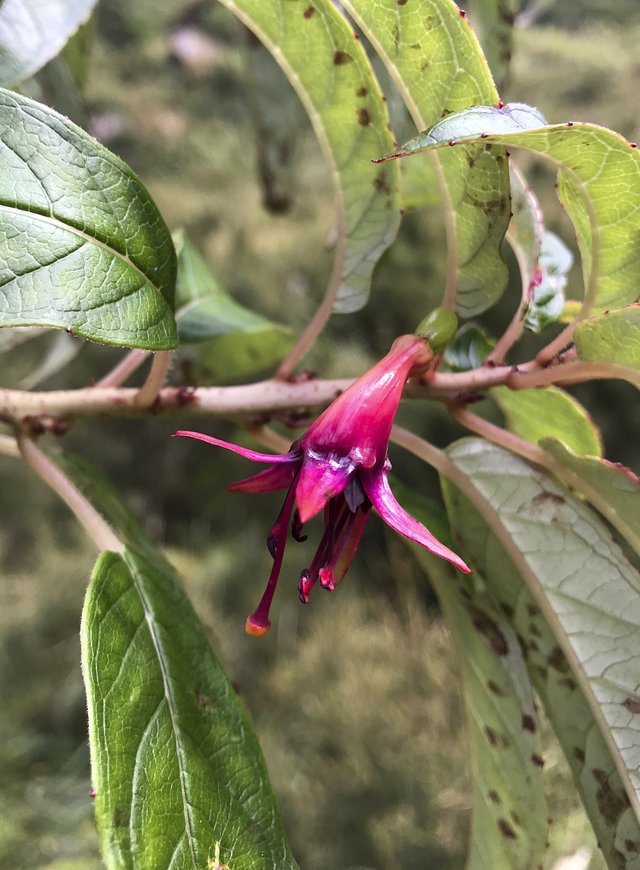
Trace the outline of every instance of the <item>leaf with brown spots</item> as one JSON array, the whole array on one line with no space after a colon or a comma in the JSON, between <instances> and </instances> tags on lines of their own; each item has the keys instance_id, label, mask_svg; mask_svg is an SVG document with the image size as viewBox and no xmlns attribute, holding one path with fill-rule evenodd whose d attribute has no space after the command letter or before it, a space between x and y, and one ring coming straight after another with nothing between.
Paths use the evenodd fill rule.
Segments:
<instances>
[{"instance_id":1,"label":"leaf with brown spots","mask_svg":"<svg viewBox=\"0 0 640 870\"><path fill-rule=\"evenodd\" d=\"M440 601L456 647L461 668L468 716L470 749L474 757L474 809L468 868L478 869L508 867L514 870L528 870L544 860L547 838L546 808L539 769L530 759L542 757L533 697L519 645L512 629L486 596L478 595L469 603L465 582L432 557L418 554ZM414 497L409 506L414 514L420 517L420 501Z\"/></svg>"},{"instance_id":2,"label":"leaf with brown spots","mask_svg":"<svg viewBox=\"0 0 640 870\"><path fill-rule=\"evenodd\" d=\"M578 790L609 866L631 869L637 865L638 855L624 844L640 839L640 825L634 811L637 780L637 754L640 743L640 702L636 689L640 679L640 579L595 513L544 473L503 450L478 439L466 439L451 447L449 454L456 467L470 483L464 494L443 480L445 500L454 532L463 531L467 545L464 556L470 560L479 586L487 589L512 615L509 622L522 641L528 673L572 769ZM538 750L530 755L531 767L536 771L544 759ZM562 512L562 524L555 522L557 510Z\"/></svg>"},{"instance_id":3,"label":"leaf with brown spots","mask_svg":"<svg viewBox=\"0 0 640 870\"><path fill-rule=\"evenodd\" d=\"M498 95L482 51L470 27L451 0L400 3L396 0L343 0L342 4L361 28L387 68L411 114L415 127L406 131L409 136L417 129L423 130L451 113L479 103L498 104ZM425 160L404 162L402 169L402 201L405 208L441 203L445 212L449 255L446 292L451 301L457 300L459 313L467 317L480 313L499 299L506 285L507 273L501 254L501 244L510 219L509 178L505 149L473 145L449 149ZM399 136L406 130L397 130Z\"/></svg>"},{"instance_id":4,"label":"leaf with brown spots","mask_svg":"<svg viewBox=\"0 0 640 870\"><path fill-rule=\"evenodd\" d=\"M308 114L325 155L336 196L336 224L338 236L335 248L336 259L325 297L336 312L346 313L356 311L366 304L369 295L372 272L379 258L394 239L399 225L399 171L386 172L384 189L377 182L380 169L369 162L379 153L382 142L393 148L387 109L367 55L350 25L330 0L284 4L279 0L222 0L223 4L239 17L273 55L296 91Z\"/></svg>"}]
</instances>

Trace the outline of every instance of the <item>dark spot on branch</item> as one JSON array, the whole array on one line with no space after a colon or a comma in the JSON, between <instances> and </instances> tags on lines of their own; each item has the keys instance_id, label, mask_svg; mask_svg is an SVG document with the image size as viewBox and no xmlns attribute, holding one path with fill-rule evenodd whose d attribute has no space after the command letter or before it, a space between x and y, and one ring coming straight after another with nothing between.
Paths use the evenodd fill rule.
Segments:
<instances>
[{"instance_id":1,"label":"dark spot on branch","mask_svg":"<svg viewBox=\"0 0 640 870\"><path fill-rule=\"evenodd\" d=\"M523 729L535 733L536 731L536 725L534 717L528 714L523 714L522 719L522 725Z\"/></svg>"},{"instance_id":2,"label":"dark spot on branch","mask_svg":"<svg viewBox=\"0 0 640 870\"><path fill-rule=\"evenodd\" d=\"M539 614L539 609L535 604L529 603L527 606L527 610L528 614L532 617L534 617Z\"/></svg>"},{"instance_id":3,"label":"dark spot on branch","mask_svg":"<svg viewBox=\"0 0 640 870\"><path fill-rule=\"evenodd\" d=\"M488 680L487 685L488 689L495 695L499 697L504 696L504 692L500 686L492 680Z\"/></svg>"},{"instance_id":4,"label":"dark spot on branch","mask_svg":"<svg viewBox=\"0 0 640 870\"><path fill-rule=\"evenodd\" d=\"M305 9L303 16L305 19L309 19L314 15L316 11L315 7L311 6L310 6Z\"/></svg>"},{"instance_id":5,"label":"dark spot on branch","mask_svg":"<svg viewBox=\"0 0 640 870\"><path fill-rule=\"evenodd\" d=\"M632 852L636 853L640 852L640 841L638 840L625 839L625 850L628 852Z\"/></svg>"},{"instance_id":6,"label":"dark spot on branch","mask_svg":"<svg viewBox=\"0 0 640 870\"><path fill-rule=\"evenodd\" d=\"M487 792L488 796L488 797L494 804L499 805L501 804L501 800L499 795L495 790L491 790Z\"/></svg>"},{"instance_id":7,"label":"dark spot on branch","mask_svg":"<svg viewBox=\"0 0 640 870\"><path fill-rule=\"evenodd\" d=\"M362 108L358 110L358 123L362 126L368 126L370 123L370 118L367 108Z\"/></svg>"},{"instance_id":8,"label":"dark spot on branch","mask_svg":"<svg viewBox=\"0 0 640 870\"><path fill-rule=\"evenodd\" d=\"M580 747L574 747L573 752L575 759L581 763L584 763L586 757L584 750Z\"/></svg>"},{"instance_id":9,"label":"dark spot on branch","mask_svg":"<svg viewBox=\"0 0 640 870\"><path fill-rule=\"evenodd\" d=\"M540 629L536 626L534 622L530 622L528 626L528 630L530 633L532 635L539 638L542 636Z\"/></svg>"},{"instance_id":10,"label":"dark spot on branch","mask_svg":"<svg viewBox=\"0 0 640 870\"><path fill-rule=\"evenodd\" d=\"M534 753L534 754L531 755L531 760L533 764L540 768L544 767L544 760L541 756Z\"/></svg>"},{"instance_id":11,"label":"dark spot on branch","mask_svg":"<svg viewBox=\"0 0 640 870\"><path fill-rule=\"evenodd\" d=\"M390 193L390 187L387 180L386 173L383 168L376 176L374 183L374 187L379 191L385 193Z\"/></svg>"},{"instance_id":12,"label":"dark spot on branch","mask_svg":"<svg viewBox=\"0 0 640 870\"><path fill-rule=\"evenodd\" d=\"M360 87L356 92L356 96L360 98L362 98L366 97L368 92L366 87Z\"/></svg>"}]
</instances>

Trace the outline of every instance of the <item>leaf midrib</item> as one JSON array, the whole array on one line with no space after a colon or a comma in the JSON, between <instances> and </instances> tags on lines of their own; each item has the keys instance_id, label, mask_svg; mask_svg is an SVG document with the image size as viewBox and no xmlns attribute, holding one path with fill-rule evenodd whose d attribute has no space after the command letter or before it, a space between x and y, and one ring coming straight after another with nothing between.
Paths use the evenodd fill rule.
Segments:
<instances>
[{"instance_id":1,"label":"leaf midrib","mask_svg":"<svg viewBox=\"0 0 640 870\"><path fill-rule=\"evenodd\" d=\"M194 868L199 865L195 845L195 835L190 811L191 805L188 799L187 773L183 762L184 748L180 735L180 729L177 719L177 706L166 666L162 641L157 633L153 609L144 588L144 582L140 575L135 561L126 552L125 557L137 592L142 606L149 633L156 655L163 683L164 697L169 712L176 749L176 756L178 764L180 786L185 822L185 831Z\"/></svg>"},{"instance_id":2,"label":"leaf midrib","mask_svg":"<svg viewBox=\"0 0 640 870\"><path fill-rule=\"evenodd\" d=\"M85 242L100 248L105 251L114 258L118 259L139 276L145 284L154 289L166 303L161 287L154 283L129 256L113 248L98 238L77 228L71 224L67 224L57 218L0 203L0 213L4 212L17 215L24 219L32 219L52 225L57 229L65 231L77 236ZM49 267L54 266L53 262ZM46 265L41 268L48 268Z\"/></svg>"}]
</instances>

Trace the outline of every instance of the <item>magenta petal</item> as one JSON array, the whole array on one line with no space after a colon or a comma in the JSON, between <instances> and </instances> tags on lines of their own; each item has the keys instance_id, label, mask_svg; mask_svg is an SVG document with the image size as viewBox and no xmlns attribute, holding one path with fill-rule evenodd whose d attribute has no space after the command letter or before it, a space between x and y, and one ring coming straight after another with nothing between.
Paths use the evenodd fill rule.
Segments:
<instances>
[{"instance_id":1,"label":"magenta petal","mask_svg":"<svg viewBox=\"0 0 640 870\"><path fill-rule=\"evenodd\" d=\"M300 520L303 525L321 511L329 500L344 490L354 469L353 463L348 460L333 458L329 455L316 457L308 451L305 454L296 488L296 499Z\"/></svg>"},{"instance_id":2,"label":"magenta petal","mask_svg":"<svg viewBox=\"0 0 640 870\"><path fill-rule=\"evenodd\" d=\"M180 430L172 434L176 436L188 437L203 441L212 445L222 447L238 454L252 461L267 463L271 464L292 462L299 459L299 453L295 451L291 451L285 454L269 454L257 452L223 440L197 432Z\"/></svg>"},{"instance_id":3,"label":"magenta petal","mask_svg":"<svg viewBox=\"0 0 640 870\"><path fill-rule=\"evenodd\" d=\"M262 471L255 475L232 484L227 487L228 492L263 493L286 489L290 486L294 478L297 468L295 464L289 463L285 465L281 464L275 465Z\"/></svg>"},{"instance_id":4,"label":"magenta petal","mask_svg":"<svg viewBox=\"0 0 640 870\"><path fill-rule=\"evenodd\" d=\"M389 486L387 475L379 469L372 471L360 470L360 479L370 500L384 521L393 529L409 539L418 543L436 555L450 562L465 573L470 573L470 569L460 557L444 545L422 524L405 511L396 500Z\"/></svg>"}]
</instances>

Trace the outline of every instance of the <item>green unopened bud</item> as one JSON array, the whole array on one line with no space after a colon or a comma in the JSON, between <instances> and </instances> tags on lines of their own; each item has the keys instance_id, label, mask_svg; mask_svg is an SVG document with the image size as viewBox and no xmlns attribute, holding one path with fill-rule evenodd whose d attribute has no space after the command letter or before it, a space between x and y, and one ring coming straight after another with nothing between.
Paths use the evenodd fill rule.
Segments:
<instances>
[{"instance_id":1,"label":"green unopened bud","mask_svg":"<svg viewBox=\"0 0 640 870\"><path fill-rule=\"evenodd\" d=\"M430 312L420 323L415 331L415 334L428 340L433 350L434 354L439 354L443 352L446 347L455 336L458 326L458 318L454 311L441 307L439 307Z\"/></svg>"}]
</instances>

